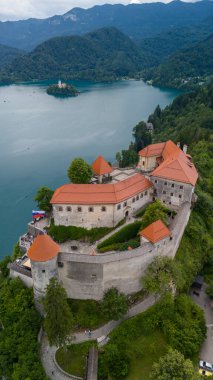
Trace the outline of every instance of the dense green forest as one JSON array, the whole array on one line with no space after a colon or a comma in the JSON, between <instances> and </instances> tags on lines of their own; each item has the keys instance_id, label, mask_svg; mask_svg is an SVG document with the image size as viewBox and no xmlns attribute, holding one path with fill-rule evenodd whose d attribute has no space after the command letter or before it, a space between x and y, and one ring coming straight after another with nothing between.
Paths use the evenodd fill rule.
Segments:
<instances>
[{"instance_id":1,"label":"dense green forest","mask_svg":"<svg viewBox=\"0 0 213 380\"><path fill-rule=\"evenodd\" d=\"M164 61L161 65L156 68L148 69L144 76L146 80L152 80L153 84L157 84L163 86L192 89L199 84L212 81L213 75L212 67L213 65L213 34L206 39L183 50L177 52Z\"/></svg>"},{"instance_id":2,"label":"dense green forest","mask_svg":"<svg viewBox=\"0 0 213 380\"><path fill-rule=\"evenodd\" d=\"M162 32L162 33L150 38L144 38L137 42L142 51L147 53L151 55L152 59L152 66L157 65L176 52L185 49L194 45L199 42L208 38L213 32L213 19L211 16L210 18L201 23L197 25L190 25L183 27L175 28Z\"/></svg>"},{"instance_id":3,"label":"dense green forest","mask_svg":"<svg viewBox=\"0 0 213 380\"><path fill-rule=\"evenodd\" d=\"M23 51L19 50L18 49L3 45L0 44L0 68L1 68L7 65L13 61L16 57L23 54Z\"/></svg>"},{"instance_id":4,"label":"dense green forest","mask_svg":"<svg viewBox=\"0 0 213 380\"><path fill-rule=\"evenodd\" d=\"M145 54L143 55L139 49L130 39L115 28L105 28L85 35L82 37L78 36L54 38L45 42L37 47L34 51L26 55L17 58L5 70L0 73L0 81L8 79L14 81L26 81L34 79L53 79L60 78L64 80L73 79L84 79L97 81L112 80L127 76L134 76L141 68L149 67L150 63L149 57Z\"/></svg>"},{"instance_id":5,"label":"dense green forest","mask_svg":"<svg viewBox=\"0 0 213 380\"><path fill-rule=\"evenodd\" d=\"M45 380L46 378L45 374L40 362L39 355L39 345L37 341L37 337L41 324L41 319L36 310L35 309L32 290L27 289L20 279L9 280L8 278L3 278L0 274L0 378L10 380Z\"/></svg>"}]
</instances>

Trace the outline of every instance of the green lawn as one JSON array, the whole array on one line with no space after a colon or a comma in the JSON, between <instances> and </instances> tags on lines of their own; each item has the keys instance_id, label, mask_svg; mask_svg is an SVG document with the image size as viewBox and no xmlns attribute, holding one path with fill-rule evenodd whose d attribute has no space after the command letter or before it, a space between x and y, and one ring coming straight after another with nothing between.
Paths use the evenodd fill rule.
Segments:
<instances>
[{"instance_id":1,"label":"green lawn","mask_svg":"<svg viewBox=\"0 0 213 380\"><path fill-rule=\"evenodd\" d=\"M91 342L87 342L79 344L73 344L67 347L67 351L64 351L63 348L59 349L56 353L56 358L57 362L62 369L68 373L76 376L83 377L84 377L86 368L86 358L88 353L91 346L96 344L96 342L94 341L89 341Z\"/></svg>"},{"instance_id":2,"label":"green lawn","mask_svg":"<svg viewBox=\"0 0 213 380\"><path fill-rule=\"evenodd\" d=\"M157 362L160 357L166 353L167 349L167 344L163 335L160 331L156 330L151 334L147 336L142 336L135 340L135 341L128 345L128 352L131 358L130 367L130 372L126 379L127 380L149 380L150 371L154 362Z\"/></svg>"}]
</instances>

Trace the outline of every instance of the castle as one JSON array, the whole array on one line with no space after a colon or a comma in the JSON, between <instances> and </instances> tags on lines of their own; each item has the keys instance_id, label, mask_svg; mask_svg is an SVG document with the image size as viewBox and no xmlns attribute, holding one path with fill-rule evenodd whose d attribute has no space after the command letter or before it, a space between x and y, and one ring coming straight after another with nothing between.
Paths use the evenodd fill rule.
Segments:
<instances>
[{"instance_id":1,"label":"castle","mask_svg":"<svg viewBox=\"0 0 213 380\"><path fill-rule=\"evenodd\" d=\"M108 288L114 286L127 295L141 289L140 280L142 275L155 256L162 255L174 257L190 215L191 205L194 195L194 189L198 176L196 169L192 162L191 156L187 154L186 145L182 151L179 145L169 141L147 146L139 152L139 161L136 169L114 169L100 156L92 165L95 176L91 184L65 184L56 190L51 200L55 225L73 226L90 228L97 227L116 227L121 220L125 219L127 223L142 207L158 199L177 213L167 228L160 219L140 232L140 247L120 252L114 251L99 254L96 249L96 245L74 241L69 241L60 245L55 243L45 232L41 224L35 225L29 223L28 228L28 233L33 236L33 241L26 251L24 262L10 264L10 273L12 277L19 276L29 286L33 286L36 301L42 298L51 277L57 277L65 288L69 298L90 299L100 300Z\"/></svg>"}]
</instances>

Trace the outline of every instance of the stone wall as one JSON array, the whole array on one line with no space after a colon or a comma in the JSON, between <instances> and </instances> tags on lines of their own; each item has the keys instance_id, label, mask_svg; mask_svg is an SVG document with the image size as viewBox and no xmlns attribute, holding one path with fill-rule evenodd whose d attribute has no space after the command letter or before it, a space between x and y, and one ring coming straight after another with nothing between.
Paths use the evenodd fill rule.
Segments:
<instances>
[{"instance_id":1,"label":"stone wall","mask_svg":"<svg viewBox=\"0 0 213 380\"><path fill-rule=\"evenodd\" d=\"M159 178L160 177L151 176L151 180L153 183L155 188L156 196L157 198L161 200L161 202L166 204L169 206L174 206L176 209L184 203L187 202L191 203L191 201L192 195L194 191L194 187L190 184L183 183Z\"/></svg>"},{"instance_id":2,"label":"stone wall","mask_svg":"<svg viewBox=\"0 0 213 380\"><path fill-rule=\"evenodd\" d=\"M21 272L16 269L18 268L14 269L10 268L10 278L20 278L22 282L26 285L26 287L30 288L33 287L33 281L32 277L27 276L26 273L19 273Z\"/></svg>"},{"instance_id":3,"label":"stone wall","mask_svg":"<svg viewBox=\"0 0 213 380\"><path fill-rule=\"evenodd\" d=\"M139 159L138 168L145 172L147 171L151 171L155 169L157 165L156 160L156 159L161 156L158 155L158 156L145 157L139 156Z\"/></svg>"},{"instance_id":4,"label":"stone wall","mask_svg":"<svg viewBox=\"0 0 213 380\"><path fill-rule=\"evenodd\" d=\"M173 221L173 226L169 226L172 232L172 240L168 239L165 244L159 244L155 246L150 243L143 244L143 246L131 251L115 252L111 252L94 256L76 253L60 253L59 261L63 266L58 268L59 278L66 290L69 298L86 299L94 299L98 300L103 297L104 291L114 286L126 294L128 294L141 290L141 285L140 280L148 265L152 262L154 257L160 255L174 257L178 248L182 236L190 215L190 203L185 203L181 208L178 214Z\"/></svg>"},{"instance_id":5,"label":"stone wall","mask_svg":"<svg viewBox=\"0 0 213 380\"><path fill-rule=\"evenodd\" d=\"M34 262L36 261L31 260L31 271L33 280L34 294L36 300L42 298L45 292L45 287L49 284L49 280L53 277L58 277L57 262L57 257L52 258L54 259L44 262L38 262L40 261Z\"/></svg>"}]
</instances>

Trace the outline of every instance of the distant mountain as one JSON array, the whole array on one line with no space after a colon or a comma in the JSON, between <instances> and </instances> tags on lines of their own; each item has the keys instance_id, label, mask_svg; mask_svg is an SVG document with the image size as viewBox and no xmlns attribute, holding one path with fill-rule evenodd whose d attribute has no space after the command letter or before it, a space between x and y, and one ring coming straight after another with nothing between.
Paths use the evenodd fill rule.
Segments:
<instances>
[{"instance_id":1,"label":"distant mountain","mask_svg":"<svg viewBox=\"0 0 213 380\"><path fill-rule=\"evenodd\" d=\"M127 6L121 5L109 5L95 6L89 9L74 8L62 16L56 16L42 20L36 19L32 19L17 21L0 22L0 43L26 50L32 50L40 43L48 39L56 36L75 35L81 35L102 27L116 27L133 39L137 39L151 37L174 28L197 24L213 14L213 2L205 0L200 2L189 3L178 1L174 1L167 4L161 3L132 4Z\"/></svg>"},{"instance_id":2,"label":"distant mountain","mask_svg":"<svg viewBox=\"0 0 213 380\"><path fill-rule=\"evenodd\" d=\"M213 16L208 18L198 25L186 26L179 28L174 28L168 31L162 33L154 37L150 38L146 38L139 41L138 44L143 51L152 56L154 66L160 63L171 55L180 50L187 48L193 44L195 44L209 37L213 32Z\"/></svg>"},{"instance_id":3,"label":"distant mountain","mask_svg":"<svg viewBox=\"0 0 213 380\"><path fill-rule=\"evenodd\" d=\"M3 45L0 44L0 68L1 68L7 65L13 61L17 56L23 54L23 51L7 46Z\"/></svg>"},{"instance_id":4,"label":"distant mountain","mask_svg":"<svg viewBox=\"0 0 213 380\"><path fill-rule=\"evenodd\" d=\"M84 36L59 37L51 39L38 46L34 51L23 56L17 58L6 68L0 74L0 80L4 82L8 80L17 81L27 81L35 79L43 80L44 79L55 79L60 78L64 80L72 79L105 80L112 80L126 76L132 76L142 68L151 66L148 55L142 55L140 51L130 38L126 36L115 28L104 28L88 34Z\"/></svg>"},{"instance_id":5,"label":"distant mountain","mask_svg":"<svg viewBox=\"0 0 213 380\"><path fill-rule=\"evenodd\" d=\"M192 88L198 83L204 81L213 76L213 34L205 40L193 45L189 48L180 51L172 55L167 59L158 67L147 71L145 75L145 80L152 80L154 84L171 87L182 88Z\"/></svg>"}]
</instances>

